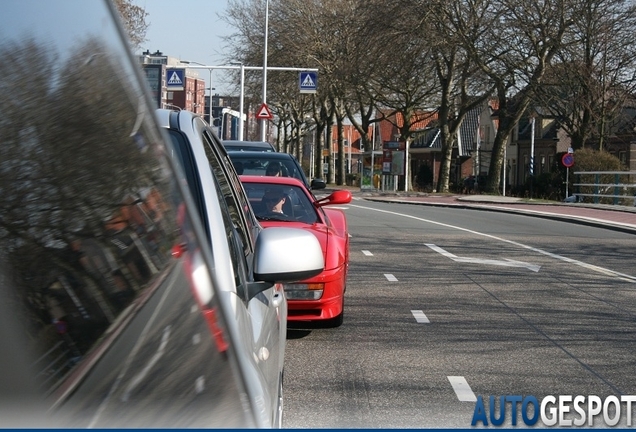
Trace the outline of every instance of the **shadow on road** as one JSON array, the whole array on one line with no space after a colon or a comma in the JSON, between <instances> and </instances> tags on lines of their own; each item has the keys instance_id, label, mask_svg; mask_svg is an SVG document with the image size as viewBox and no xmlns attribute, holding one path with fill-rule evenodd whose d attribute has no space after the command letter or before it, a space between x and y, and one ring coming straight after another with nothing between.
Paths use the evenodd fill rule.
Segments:
<instances>
[{"instance_id":1,"label":"shadow on road","mask_svg":"<svg viewBox=\"0 0 636 432\"><path fill-rule=\"evenodd\" d=\"M311 334L311 330L302 329L294 328L289 328L289 324L288 326L287 333L287 338L288 340L293 339L300 339L305 337Z\"/></svg>"}]
</instances>

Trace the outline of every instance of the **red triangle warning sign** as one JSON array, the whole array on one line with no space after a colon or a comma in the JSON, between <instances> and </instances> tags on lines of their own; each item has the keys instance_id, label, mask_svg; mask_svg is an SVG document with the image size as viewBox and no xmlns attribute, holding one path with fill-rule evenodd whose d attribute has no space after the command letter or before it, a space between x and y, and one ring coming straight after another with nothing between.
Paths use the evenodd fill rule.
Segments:
<instances>
[{"instance_id":1,"label":"red triangle warning sign","mask_svg":"<svg viewBox=\"0 0 636 432\"><path fill-rule=\"evenodd\" d=\"M266 103L263 103L256 113L256 118L259 119L266 119L270 120L274 118Z\"/></svg>"}]
</instances>

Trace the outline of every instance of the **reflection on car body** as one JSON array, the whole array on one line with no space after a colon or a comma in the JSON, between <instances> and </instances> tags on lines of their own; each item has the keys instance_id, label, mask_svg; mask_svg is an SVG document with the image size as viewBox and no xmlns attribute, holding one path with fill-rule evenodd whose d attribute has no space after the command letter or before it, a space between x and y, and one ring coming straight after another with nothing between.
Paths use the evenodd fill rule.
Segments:
<instances>
[{"instance_id":1,"label":"reflection on car body","mask_svg":"<svg viewBox=\"0 0 636 432\"><path fill-rule=\"evenodd\" d=\"M271 414L264 411L249 382L260 377L243 358L247 342L237 329L246 326L224 298L217 269L224 264L221 251L213 251L178 163L168 156L170 148L152 110L147 86L131 56L111 3L94 1L39 2L5 1L0 21L5 36L0 42L0 52L7 61L0 64L3 77L0 140L0 310L0 427L258 427L275 425ZM277 268L267 261L252 268L259 281L274 284ZM284 270L298 278L316 262L307 267L295 262ZM260 235L253 247L255 255L272 244ZM293 246L308 237L278 235ZM250 285L246 298L260 294Z\"/></svg>"}]
</instances>

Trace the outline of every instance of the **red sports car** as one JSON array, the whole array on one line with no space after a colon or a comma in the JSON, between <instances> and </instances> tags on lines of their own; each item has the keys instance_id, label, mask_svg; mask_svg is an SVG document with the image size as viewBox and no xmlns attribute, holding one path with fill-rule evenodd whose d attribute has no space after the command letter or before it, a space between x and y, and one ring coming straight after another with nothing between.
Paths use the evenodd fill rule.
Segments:
<instances>
[{"instance_id":1,"label":"red sports car","mask_svg":"<svg viewBox=\"0 0 636 432\"><path fill-rule=\"evenodd\" d=\"M285 291L288 302L288 322L315 322L327 327L338 327L343 323L344 297L349 259L349 237L346 216L341 209L329 208L328 205L346 204L351 201L351 192L346 190L337 190L325 198L317 199L300 180L289 177L263 176L249 176L245 175L240 177L255 214L263 227L282 226L303 228L313 233L318 239L322 247L325 264L324 271L315 277L297 283L285 284Z\"/></svg>"}]
</instances>

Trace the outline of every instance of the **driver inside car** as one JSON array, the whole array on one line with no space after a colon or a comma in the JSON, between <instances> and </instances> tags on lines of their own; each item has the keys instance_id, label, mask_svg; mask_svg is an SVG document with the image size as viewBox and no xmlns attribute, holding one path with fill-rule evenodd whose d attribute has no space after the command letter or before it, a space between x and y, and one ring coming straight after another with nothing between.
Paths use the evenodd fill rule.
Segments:
<instances>
[{"instance_id":1,"label":"driver inside car","mask_svg":"<svg viewBox=\"0 0 636 432\"><path fill-rule=\"evenodd\" d=\"M267 213L275 213L284 214L283 207L286 201L286 196L282 192L274 190L267 190L262 199L263 204L265 209Z\"/></svg>"}]
</instances>

